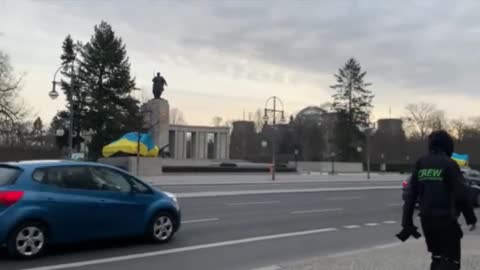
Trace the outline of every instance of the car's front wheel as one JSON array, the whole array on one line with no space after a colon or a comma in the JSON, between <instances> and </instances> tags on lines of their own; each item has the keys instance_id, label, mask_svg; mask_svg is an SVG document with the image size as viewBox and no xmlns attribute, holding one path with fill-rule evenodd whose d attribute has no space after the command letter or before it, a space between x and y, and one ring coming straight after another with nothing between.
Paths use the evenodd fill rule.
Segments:
<instances>
[{"instance_id":1,"label":"car's front wheel","mask_svg":"<svg viewBox=\"0 0 480 270\"><path fill-rule=\"evenodd\" d=\"M153 218L150 223L148 231L148 235L151 240L156 243L163 243L167 242L171 240L175 232L174 221L172 215L167 212L158 212Z\"/></svg>"},{"instance_id":2,"label":"car's front wheel","mask_svg":"<svg viewBox=\"0 0 480 270\"><path fill-rule=\"evenodd\" d=\"M48 241L46 227L42 223L36 222L26 222L17 226L8 237L7 248L9 255L15 258L24 259L30 259L35 258L43 254L46 249Z\"/></svg>"}]
</instances>

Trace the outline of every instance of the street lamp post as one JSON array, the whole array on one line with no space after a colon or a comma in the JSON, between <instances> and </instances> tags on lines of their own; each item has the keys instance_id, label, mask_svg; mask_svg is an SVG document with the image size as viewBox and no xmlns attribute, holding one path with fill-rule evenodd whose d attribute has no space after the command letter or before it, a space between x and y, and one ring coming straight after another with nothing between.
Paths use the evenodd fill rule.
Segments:
<instances>
[{"instance_id":1,"label":"street lamp post","mask_svg":"<svg viewBox=\"0 0 480 270\"><path fill-rule=\"evenodd\" d=\"M381 171L384 172L386 171L385 156L385 154L383 153L380 154L381 164Z\"/></svg>"},{"instance_id":2,"label":"street lamp post","mask_svg":"<svg viewBox=\"0 0 480 270\"><path fill-rule=\"evenodd\" d=\"M375 124L371 125L368 125L364 130L366 136L365 151L366 159L367 175L367 179L370 179L371 177L371 138L375 131Z\"/></svg>"},{"instance_id":3,"label":"street lamp post","mask_svg":"<svg viewBox=\"0 0 480 270\"><path fill-rule=\"evenodd\" d=\"M331 174L334 175L335 173L335 160L336 154L337 153L333 152L331 154Z\"/></svg>"},{"instance_id":4,"label":"street lamp post","mask_svg":"<svg viewBox=\"0 0 480 270\"><path fill-rule=\"evenodd\" d=\"M278 97L274 96L268 98L265 104L264 115L265 124L266 123L268 123L269 118L269 114L271 114L272 118L272 125L273 129L272 136L272 165L271 163L272 169L271 167L272 181L276 180L275 179L276 169L276 140L277 118L277 114L281 114L281 118L280 121L283 122L285 121L284 110L283 102ZM277 109L277 102L281 105L281 109ZM272 108L268 108L268 106L271 101L273 107Z\"/></svg>"},{"instance_id":5,"label":"street lamp post","mask_svg":"<svg viewBox=\"0 0 480 270\"><path fill-rule=\"evenodd\" d=\"M74 61L73 61L71 66L72 76L71 75L70 89L68 92L67 97L67 101L69 105L69 116L68 137L68 159L72 159L73 147L73 115L74 111L72 101L72 92L74 84L74 65ZM55 100L59 95L57 91L56 90L56 85L60 83L56 81L56 77L58 73L65 65L61 65L57 70L54 75L52 83L52 89L49 95L52 100Z\"/></svg>"},{"instance_id":6,"label":"street lamp post","mask_svg":"<svg viewBox=\"0 0 480 270\"><path fill-rule=\"evenodd\" d=\"M294 151L295 161L295 169L298 173L298 161L299 149L297 148L296 147Z\"/></svg>"},{"instance_id":7,"label":"street lamp post","mask_svg":"<svg viewBox=\"0 0 480 270\"><path fill-rule=\"evenodd\" d=\"M73 149L73 135L74 119L73 96L73 89L75 80L74 75L74 68L75 58L71 65L71 75L70 88L67 94L67 100L69 107L69 115L68 138L68 159L72 159ZM58 68L54 74L52 82L52 89L49 93L49 97L53 100L57 99L59 97L59 93L56 90L56 85L61 83L56 81L56 77L59 71L67 65L65 63ZM93 99L88 95L85 99L85 103L90 103Z\"/></svg>"}]
</instances>

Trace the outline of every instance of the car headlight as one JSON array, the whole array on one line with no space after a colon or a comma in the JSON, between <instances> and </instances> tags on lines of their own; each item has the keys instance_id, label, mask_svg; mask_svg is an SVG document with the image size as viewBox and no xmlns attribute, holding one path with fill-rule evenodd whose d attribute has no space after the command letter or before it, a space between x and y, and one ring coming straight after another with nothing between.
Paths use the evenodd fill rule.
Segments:
<instances>
[{"instance_id":1,"label":"car headlight","mask_svg":"<svg viewBox=\"0 0 480 270\"><path fill-rule=\"evenodd\" d=\"M177 209L179 209L179 206L177 196L175 194L168 192L164 192L165 195L171 199L174 203Z\"/></svg>"}]
</instances>

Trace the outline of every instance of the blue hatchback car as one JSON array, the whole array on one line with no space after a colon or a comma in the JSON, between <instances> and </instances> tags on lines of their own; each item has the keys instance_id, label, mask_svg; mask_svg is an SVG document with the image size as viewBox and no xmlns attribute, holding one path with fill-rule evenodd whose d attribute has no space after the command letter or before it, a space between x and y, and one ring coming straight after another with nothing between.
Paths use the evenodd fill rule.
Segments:
<instances>
[{"instance_id":1,"label":"blue hatchback car","mask_svg":"<svg viewBox=\"0 0 480 270\"><path fill-rule=\"evenodd\" d=\"M49 245L122 237L144 237L156 243L168 242L179 229L181 221L180 210L177 199L173 194L157 190L124 171L110 166L94 163L66 161L31 161L27 162L0 163L0 245L6 248L10 255L19 258L34 258L45 252Z\"/></svg>"}]
</instances>

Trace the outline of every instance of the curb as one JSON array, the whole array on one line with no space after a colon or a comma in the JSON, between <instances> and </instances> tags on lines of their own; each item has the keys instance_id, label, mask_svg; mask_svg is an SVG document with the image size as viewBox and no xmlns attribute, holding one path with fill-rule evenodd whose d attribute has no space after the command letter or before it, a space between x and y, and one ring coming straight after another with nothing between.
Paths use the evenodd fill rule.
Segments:
<instances>
[{"instance_id":1,"label":"curb","mask_svg":"<svg viewBox=\"0 0 480 270\"><path fill-rule=\"evenodd\" d=\"M171 182L163 183L155 181L146 181L148 184L156 186L201 186L224 185L226 186L231 185L244 185L267 184L275 185L280 184L300 184L307 183L305 184L320 183L361 183L365 182L367 183L374 182L372 183L381 182L396 182L401 183L402 179L398 179L394 180L310 180L304 181L300 180L296 181L284 181L280 180L276 181L271 181L264 180L266 181L248 182L216 182L198 183L194 182L186 183L175 183Z\"/></svg>"}]
</instances>

